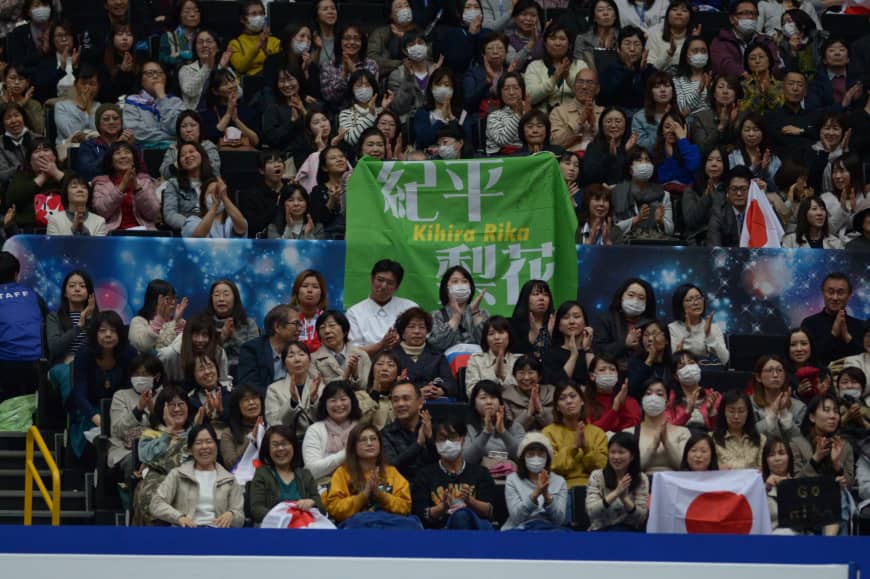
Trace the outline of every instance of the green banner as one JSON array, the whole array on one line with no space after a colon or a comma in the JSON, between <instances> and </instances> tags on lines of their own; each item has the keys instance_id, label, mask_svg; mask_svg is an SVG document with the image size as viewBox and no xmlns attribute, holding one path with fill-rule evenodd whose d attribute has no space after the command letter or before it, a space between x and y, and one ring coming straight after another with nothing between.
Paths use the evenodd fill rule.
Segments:
<instances>
[{"instance_id":1,"label":"green banner","mask_svg":"<svg viewBox=\"0 0 870 579\"><path fill-rule=\"evenodd\" d=\"M578 223L556 158L548 153L525 157L442 161L383 162L364 157L355 168L347 188L347 246L344 303L351 305L369 296L371 267L378 259L389 258L402 263L406 274L398 295L414 300L427 310L439 308L438 290L441 277L448 267L461 264L472 273L478 290L487 289L483 304L491 314L510 315L523 284L530 279L547 279L557 302L576 298L578 279L574 237Z\"/></svg>"}]
</instances>

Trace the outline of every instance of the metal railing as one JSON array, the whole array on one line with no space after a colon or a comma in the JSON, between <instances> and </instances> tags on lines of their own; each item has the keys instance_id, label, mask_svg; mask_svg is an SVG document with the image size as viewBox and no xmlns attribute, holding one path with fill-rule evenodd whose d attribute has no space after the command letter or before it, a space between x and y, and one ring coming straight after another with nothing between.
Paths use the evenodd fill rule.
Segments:
<instances>
[{"instance_id":1,"label":"metal railing","mask_svg":"<svg viewBox=\"0 0 870 579\"><path fill-rule=\"evenodd\" d=\"M33 483L35 482L51 514L51 526L60 526L60 500L61 492L60 471L37 426L31 426L27 432L26 443L25 468L25 482L24 525L28 526L32 525L33 503ZM34 463L34 441L37 446L50 471L52 479L52 492L49 493Z\"/></svg>"}]
</instances>

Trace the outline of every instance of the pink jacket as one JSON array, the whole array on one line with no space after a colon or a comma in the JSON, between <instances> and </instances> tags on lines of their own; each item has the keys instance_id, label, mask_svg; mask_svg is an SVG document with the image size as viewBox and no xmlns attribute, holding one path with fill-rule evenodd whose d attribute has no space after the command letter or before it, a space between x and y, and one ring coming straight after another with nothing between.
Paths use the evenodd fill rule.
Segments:
<instances>
[{"instance_id":1,"label":"pink jacket","mask_svg":"<svg viewBox=\"0 0 870 579\"><path fill-rule=\"evenodd\" d=\"M95 212L105 218L107 231L112 231L118 228L121 222L121 203L124 195L106 174L94 178L93 185L93 208ZM160 202L155 192L154 180L147 173L141 173L136 177L141 191L134 196L133 210L135 218L140 225L151 230L156 229L155 223L160 216Z\"/></svg>"},{"instance_id":2,"label":"pink jacket","mask_svg":"<svg viewBox=\"0 0 870 579\"><path fill-rule=\"evenodd\" d=\"M672 390L669 396L668 405L665 412L667 419L670 424L681 426L685 426L688 422L690 418L690 412L684 404L677 404L676 400L677 396L676 392ZM708 411L708 405L710 397L714 395L714 390L710 388L704 388L702 391L704 396L701 404L699 410L703 417L705 424L705 428L711 431L715 428L715 416L709 416ZM718 413L721 402L721 395L717 400L714 406L714 410Z\"/></svg>"}]
</instances>

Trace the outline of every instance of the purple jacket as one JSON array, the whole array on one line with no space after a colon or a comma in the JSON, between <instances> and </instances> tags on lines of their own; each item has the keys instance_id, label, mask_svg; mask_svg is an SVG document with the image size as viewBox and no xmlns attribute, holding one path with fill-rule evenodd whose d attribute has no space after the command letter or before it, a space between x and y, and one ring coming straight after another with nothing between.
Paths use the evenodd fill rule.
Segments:
<instances>
[{"instance_id":1,"label":"purple jacket","mask_svg":"<svg viewBox=\"0 0 870 579\"><path fill-rule=\"evenodd\" d=\"M739 78L744 74L743 55L741 45L732 28L721 29L711 45L711 58L714 74L719 75L731 75ZM780 80L784 75L784 66L775 42L772 38L762 34L756 34L748 44L765 44L774 59L771 67L773 76Z\"/></svg>"}]
</instances>

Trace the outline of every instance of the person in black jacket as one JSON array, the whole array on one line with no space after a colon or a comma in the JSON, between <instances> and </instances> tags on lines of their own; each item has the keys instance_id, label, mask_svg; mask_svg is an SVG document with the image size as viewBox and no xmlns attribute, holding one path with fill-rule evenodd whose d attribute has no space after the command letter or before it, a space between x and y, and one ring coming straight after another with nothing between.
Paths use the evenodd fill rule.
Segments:
<instances>
[{"instance_id":1,"label":"person in black jacket","mask_svg":"<svg viewBox=\"0 0 870 579\"><path fill-rule=\"evenodd\" d=\"M34 66L42 55L49 53L50 41L50 28L53 15L53 8L50 0L25 0L21 13L24 23L13 30L6 38L6 47L8 62L16 64Z\"/></svg>"},{"instance_id":2,"label":"person in black jacket","mask_svg":"<svg viewBox=\"0 0 870 579\"><path fill-rule=\"evenodd\" d=\"M579 302L571 300L562 303L556 311L551 349L543 356L543 384L558 385L569 382L585 384L589 378L587 365L593 358L592 343L593 331L584 308Z\"/></svg>"},{"instance_id":3,"label":"person in black jacket","mask_svg":"<svg viewBox=\"0 0 870 579\"><path fill-rule=\"evenodd\" d=\"M627 151L636 145L639 135L630 133L630 124L625 112L620 108L611 106L605 109L600 115L596 135L585 151L582 174L583 185L604 184L614 185L624 179Z\"/></svg>"},{"instance_id":4,"label":"person in black jacket","mask_svg":"<svg viewBox=\"0 0 870 579\"><path fill-rule=\"evenodd\" d=\"M810 337L815 347L816 361L825 367L832 361L848 356L860 354L864 351L862 339L864 335L863 322L859 319L848 315L847 308L852 292L852 284L847 276L840 272L832 272L826 276L821 287L824 303L823 310L804 319L800 325Z\"/></svg>"},{"instance_id":5,"label":"person in black jacket","mask_svg":"<svg viewBox=\"0 0 870 579\"><path fill-rule=\"evenodd\" d=\"M437 460L437 454L435 450L432 423L428 411L422 410L424 401L422 392L418 386L408 381L400 381L391 388L390 396L394 420L383 428L382 433L384 453L388 463L396 467L406 479L413 480L424 467L434 464Z\"/></svg>"},{"instance_id":6,"label":"person in black jacket","mask_svg":"<svg viewBox=\"0 0 870 579\"><path fill-rule=\"evenodd\" d=\"M280 153L275 150L264 150L258 153L258 171L263 176L263 180L241 194L239 198L239 208L247 221L248 225L248 238L265 238L268 225L274 221L279 207L279 199L288 187L283 183L284 163ZM285 209L280 207L281 212Z\"/></svg>"},{"instance_id":7,"label":"person in black jacket","mask_svg":"<svg viewBox=\"0 0 870 579\"><path fill-rule=\"evenodd\" d=\"M521 289L510 322L514 337L513 352L523 354L533 354L540 359L550 349L554 322L554 309L552 292L548 284L542 280L529 280Z\"/></svg>"},{"instance_id":8,"label":"person in black jacket","mask_svg":"<svg viewBox=\"0 0 870 579\"><path fill-rule=\"evenodd\" d=\"M435 446L440 458L437 463L425 467L418 472L412 487L412 511L422 520L425 528L461 529L466 530L492 530L493 498L495 484L488 470L480 465L468 463L463 459L462 446L468 429L461 415L451 414L445 421L434 427Z\"/></svg>"},{"instance_id":9,"label":"person in black jacket","mask_svg":"<svg viewBox=\"0 0 870 579\"><path fill-rule=\"evenodd\" d=\"M427 344L426 339L433 326L432 316L422 308L413 307L399 315L395 323L396 330L401 339L400 344L392 350L401 365L406 371L408 380L420 388L425 399L435 399L446 396L455 397L457 393L457 386L446 357L433 349Z\"/></svg>"},{"instance_id":10,"label":"person in black jacket","mask_svg":"<svg viewBox=\"0 0 870 579\"><path fill-rule=\"evenodd\" d=\"M711 247L738 247L740 243L740 238L747 201L750 184L753 178L749 169L741 164L731 169L726 180L725 203L713 207L707 232L707 245Z\"/></svg>"},{"instance_id":11,"label":"person in black jacket","mask_svg":"<svg viewBox=\"0 0 870 579\"><path fill-rule=\"evenodd\" d=\"M291 342L297 341L300 329L299 312L289 305L283 304L270 309L264 320L265 335L246 342L240 350L235 384L247 384L253 386L264 396L269 385L287 374L283 363L286 350Z\"/></svg>"},{"instance_id":12,"label":"person in black jacket","mask_svg":"<svg viewBox=\"0 0 870 579\"><path fill-rule=\"evenodd\" d=\"M641 328L656 317L656 301L653 287L646 281L639 278L628 278L615 292L608 310L599 319L594 331L594 351L605 353L624 362L630 357L642 351Z\"/></svg>"},{"instance_id":13,"label":"person in black jacket","mask_svg":"<svg viewBox=\"0 0 870 579\"><path fill-rule=\"evenodd\" d=\"M115 311L102 311L94 315L94 319L89 329L87 346L77 352L73 363L72 390L68 402L71 417L70 436L71 446L76 456L81 457L86 449L84 432L92 428L101 426L100 401L104 398L111 398L117 390L129 387L132 361L137 355L136 349L129 345L123 321Z\"/></svg>"},{"instance_id":14,"label":"person in black jacket","mask_svg":"<svg viewBox=\"0 0 870 579\"><path fill-rule=\"evenodd\" d=\"M605 106L617 106L626 110L629 115L642 108L645 90L648 79L658 70L652 65L647 63L644 54L645 33L640 29L634 26L626 26L620 30L619 35L617 53L620 59L600 73L601 91L598 98L598 103Z\"/></svg>"}]
</instances>

